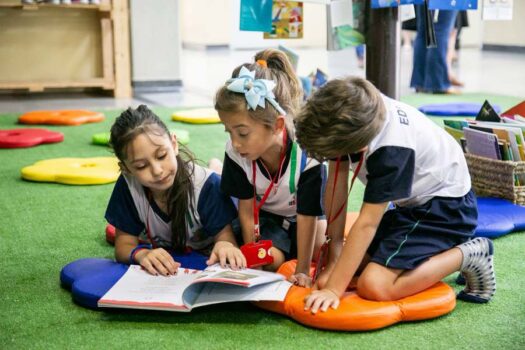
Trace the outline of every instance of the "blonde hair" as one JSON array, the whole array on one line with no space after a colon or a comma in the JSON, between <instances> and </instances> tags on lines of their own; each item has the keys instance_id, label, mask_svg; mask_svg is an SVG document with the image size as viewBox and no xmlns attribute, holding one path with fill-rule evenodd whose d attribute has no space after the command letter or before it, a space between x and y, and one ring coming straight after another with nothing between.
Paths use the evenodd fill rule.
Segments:
<instances>
[{"instance_id":1,"label":"blonde hair","mask_svg":"<svg viewBox=\"0 0 525 350\"><path fill-rule=\"evenodd\" d=\"M337 79L330 81L318 90L307 102L295 120L296 136L301 147L312 156L319 159L334 158L342 155L355 153L369 144L372 139L378 134L385 120L386 110L381 94L371 83L364 79L357 77L348 77L344 79Z\"/></svg>"},{"instance_id":2,"label":"blonde hair","mask_svg":"<svg viewBox=\"0 0 525 350\"><path fill-rule=\"evenodd\" d=\"M289 133L293 135L293 117L297 112L303 97L301 84L297 78L293 68L286 54L279 50L275 49L267 49L257 53L253 63L245 63L235 68L232 74L232 78L236 78L240 70L243 66L251 71L255 71L255 79L263 79L272 80L277 84L273 90L274 95L277 102L286 113L285 120L286 127ZM266 101L266 107L253 110L247 108L247 102L244 94L231 91L224 85L217 92L215 98L215 108L217 111L232 112L240 112L247 111L250 117L257 121L261 122L268 127L273 127L277 118L281 114L271 104Z\"/></svg>"}]
</instances>

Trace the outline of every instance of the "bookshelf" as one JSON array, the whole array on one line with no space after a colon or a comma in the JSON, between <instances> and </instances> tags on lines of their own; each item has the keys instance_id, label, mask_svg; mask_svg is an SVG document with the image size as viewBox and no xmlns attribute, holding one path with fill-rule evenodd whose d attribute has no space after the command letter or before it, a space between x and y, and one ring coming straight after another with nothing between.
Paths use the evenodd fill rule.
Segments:
<instances>
[{"instance_id":1,"label":"bookshelf","mask_svg":"<svg viewBox=\"0 0 525 350\"><path fill-rule=\"evenodd\" d=\"M56 5L45 3L24 5L20 1L8 0L0 0L0 90L25 90L31 92L38 92L54 89L98 88L109 91L116 97L131 97L129 19L128 0L101 0L99 5L85 4Z\"/></svg>"}]
</instances>

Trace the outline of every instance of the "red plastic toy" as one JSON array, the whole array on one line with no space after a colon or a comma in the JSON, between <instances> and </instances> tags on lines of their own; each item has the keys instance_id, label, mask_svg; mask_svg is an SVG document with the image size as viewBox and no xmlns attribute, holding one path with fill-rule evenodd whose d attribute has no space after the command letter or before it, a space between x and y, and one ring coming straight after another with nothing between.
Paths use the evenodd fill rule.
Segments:
<instances>
[{"instance_id":1,"label":"red plastic toy","mask_svg":"<svg viewBox=\"0 0 525 350\"><path fill-rule=\"evenodd\" d=\"M272 240L259 240L258 242L254 242L246 244L240 247L240 249L247 261L247 267L252 268L262 266L273 263L274 260L270 253L270 249L272 246Z\"/></svg>"},{"instance_id":2,"label":"red plastic toy","mask_svg":"<svg viewBox=\"0 0 525 350\"><path fill-rule=\"evenodd\" d=\"M63 141L64 137L62 133L43 129L34 128L32 129L18 129L0 130L0 148L25 148L47 143L55 143Z\"/></svg>"}]
</instances>

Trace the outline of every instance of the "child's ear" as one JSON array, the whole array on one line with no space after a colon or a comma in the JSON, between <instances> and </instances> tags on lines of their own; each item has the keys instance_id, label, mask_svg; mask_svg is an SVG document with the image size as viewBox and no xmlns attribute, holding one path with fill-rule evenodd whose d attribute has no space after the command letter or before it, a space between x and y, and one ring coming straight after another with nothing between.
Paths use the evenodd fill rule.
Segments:
<instances>
[{"instance_id":1,"label":"child's ear","mask_svg":"<svg viewBox=\"0 0 525 350\"><path fill-rule=\"evenodd\" d=\"M281 115L279 115L276 120L275 123L274 127L274 131L276 134L279 133L284 130L286 125L285 121L285 117Z\"/></svg>"},{"instance_id":2,"label":"child's ear","mask_svg":"<svg viewBox=\"0 0 525 350\"><path fill-rule=\"evenodd\" d=\"M130 173L129 169L126 166L123 162L118 162L118 165L122 173Z\"/></svg>"},{"instance_id":3,"label":"child's ear","mask_svg":"<svg viewBox=\"0 0 525 350\"><path fill-rule=\"evenodd\" d=\"M174 133L171 135L172 141L171 139L175 155L177 156L179 152L179 148L176 136Z\"/></svg>"}]
</instances>

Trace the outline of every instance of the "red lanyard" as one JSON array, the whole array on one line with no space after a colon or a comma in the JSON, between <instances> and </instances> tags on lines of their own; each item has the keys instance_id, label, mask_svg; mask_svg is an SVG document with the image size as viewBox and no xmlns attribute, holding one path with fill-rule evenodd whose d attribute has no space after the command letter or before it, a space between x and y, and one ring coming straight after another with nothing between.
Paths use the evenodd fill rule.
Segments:
<instances>
[{"instance_id":1,"label":"red lanyard","mask_svg":"<svg viewBox=\"0 0 525 350\"><path fill-rule=\"evenodd\" d=\"M278 185L277 183L280 179L285 158L287 146L287 133L285 129L283 132L283 146L281 151L279 165L279 169L273 178L268 171L267 171L270 176L270 184L266 190L261 200L257 206L256 179L256 161L252 161L252 182L254 191L253 206L254 230L255 243L259 240L260 236L259 221L259 211L266 201L275 182L276 188Z\"/></svg>"},{"instance_id":2,"label":"red lanyard","mask_svg":"<svg viewBox=\"0 0 525 350\"><path fill-rule=\"evenodd\" d=\"M350 186L347 197L345 201L332 218L331 213L335 191L341 159L338 157L336 164L334 183L332 191L332 196L330 206L330 212L327 218L327 228L326 235L328 235L328 227L331 223L337 219L342 212L346 206L348 199L356 178L360 170L363 163L364 156L364 152L360 155L360 159L352 177Z\"/></svg>"},{"instance_id":3,"label":"red lanyard","mask_svg":"<svg viewBox=\"0 0 525 350\"><path fill-rule=\"evenodd\" d=\"M326 260L328 253L328 245L331 239L329 232L329 228L330 224L336 220L346 207L347 202L354 183L363 163L364 157L364 152L360 155L360 159L352 177L350 186L347 197L342 205L332 218L331 214L334 198L335 190L337 182L341 159L338 156L336 163L334 182L332 191L332 195L329 212L327 216L327 225L326 229L325 234L326 239L319 251L317 255L317 262L313 277L313 281L315 281L325 265Z\"/></svg>"}]
</instances>

